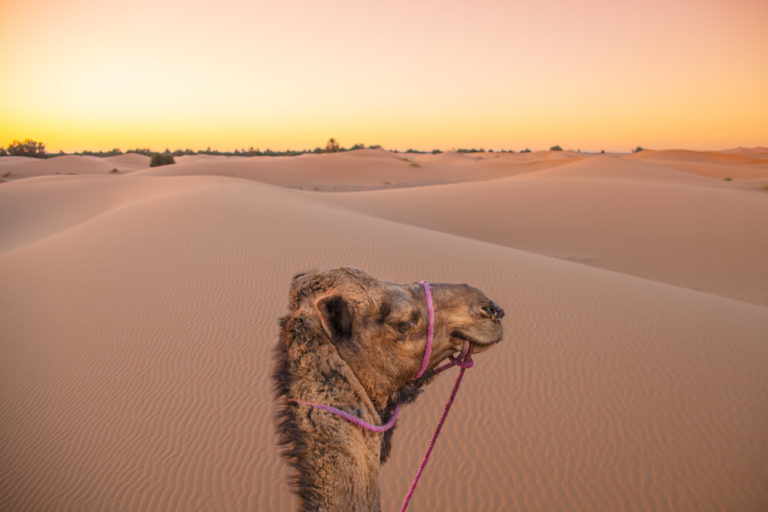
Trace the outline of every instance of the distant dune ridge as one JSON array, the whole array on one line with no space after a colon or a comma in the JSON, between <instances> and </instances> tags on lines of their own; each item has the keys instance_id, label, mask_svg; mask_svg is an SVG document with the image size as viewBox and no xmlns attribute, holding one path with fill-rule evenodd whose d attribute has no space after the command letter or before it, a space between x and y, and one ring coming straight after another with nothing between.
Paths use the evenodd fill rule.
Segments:
<instances>
[{"instance_id":1,"label":"distant dune ridge","mask_svg":"<svg viewBox=\"0 0 768 512\"><path fill-rule=\"evenodd\" d=\"M484 290L505 309L505 340L470 370L411 505L414 510L768 510L768 281L767 192L759 187L768 177L767 149L712 152L648 151L628 155L558 152L413 155L374 150L294 157L179 157L176 164L149 169L149 158L133 154L105 158L68 156L42 160L0 156L0 174L9 173L0 187L0 408L0 510L293 510L295 505L272 425L271 354L293 273L349 265L391 282L466 282ZM381 475L383 510L395 510L405 493L453 381L443 375L399 418L392 454Z\"/></svg>"}]
</instances>

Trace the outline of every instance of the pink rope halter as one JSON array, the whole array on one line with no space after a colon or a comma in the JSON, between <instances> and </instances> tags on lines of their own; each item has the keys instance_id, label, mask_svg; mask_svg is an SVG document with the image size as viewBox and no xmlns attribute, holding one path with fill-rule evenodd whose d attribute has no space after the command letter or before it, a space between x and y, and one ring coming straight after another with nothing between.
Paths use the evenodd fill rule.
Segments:
<instances>
[{"instance_id":1,"label":"pink rope halter","mask_svg":"<svg viewBox=\"0 0 768 512\"><path fill-rule=\"evenodd\" d=\"M422 376L428 365L432 347L434 330L434 310L432 298L431 289L428 282L424 280L419 283L424 287L428 310L428 327L426 347L421 367L420 368L413 380L415 380Z\"/></svg>"},{"instance_id":2,"label":"pink rope halter","mask_svg":"<svg viewBox=\"0 0 768 512\"><path fill-rule=\"evenodd\" d=\"M400 512L405 512L430 456L448 413L452 405L464 374L465 370L472 367L474 363L471 357L472 345L466 340L458 357L450 356L451 361L435 369L434 374L438 374L454 366L459 366L460 370L429 445L424 455L417 472L401 507ZM296 399L288 399L293 402L332 413L362 428L377 433L382 433L392 428L396 423L402 404L397 404L394 414L385 425L375 425L367 422L356 416L335 407L322 404L318 404ZM428 366L432 348L434 332L434 309L430 285L426 280L419 283L424 287L428 311L428 326L426 348L420 369L412 380L416 380L423 375Z\"/></svg>"}]
</instances>

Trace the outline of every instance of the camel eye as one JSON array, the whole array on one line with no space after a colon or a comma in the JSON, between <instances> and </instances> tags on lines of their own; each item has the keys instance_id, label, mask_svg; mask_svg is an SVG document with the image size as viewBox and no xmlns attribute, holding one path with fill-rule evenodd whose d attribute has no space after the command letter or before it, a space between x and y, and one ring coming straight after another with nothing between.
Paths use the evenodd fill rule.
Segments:
<instances>
[{"instance_id":1,"label":"camel eye","mask_svg":"<svg viewBox=\"0 0 768 512\"><path fill-rule=\"evenodd\" d=\"M404 322L400 322L395 325L395 327L400 333L404 333L408 331L414 324L414 320L409 320Z\"/></svg>"}]
</instances>

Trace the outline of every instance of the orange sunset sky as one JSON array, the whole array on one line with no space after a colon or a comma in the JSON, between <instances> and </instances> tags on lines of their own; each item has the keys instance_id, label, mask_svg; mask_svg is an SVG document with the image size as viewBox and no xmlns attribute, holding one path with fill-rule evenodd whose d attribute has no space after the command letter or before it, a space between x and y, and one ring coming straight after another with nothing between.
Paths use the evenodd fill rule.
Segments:
<instances>
[{"instance_id":1,"label":"orange sunset sky","mask_svg":"<svg viewBox=\"0 0 768 512\"><path fill-rule=\"evenodd\" d=\"M29 136L46 143L49 151L141 147L230 149L252 146L263 149L312 148L334 136L346 147L358 142L402 149L477 147L504 149L543 149L555 144L571 149L628 151L638 145L654 148L717 149L768 144L768 0L603 1L318 1L242 2L55 0L20 2L3 2L0 36L5 61L0 82L0 145Z\"/></svg>"}]
</instances>

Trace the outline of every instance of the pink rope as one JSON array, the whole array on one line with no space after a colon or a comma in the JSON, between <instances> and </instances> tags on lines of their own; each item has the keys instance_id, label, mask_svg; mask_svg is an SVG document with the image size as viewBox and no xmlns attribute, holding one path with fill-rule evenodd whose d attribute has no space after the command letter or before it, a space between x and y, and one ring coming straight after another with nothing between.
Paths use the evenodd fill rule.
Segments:
<instances>
[{"instance_id":1,"label":"pink rope","mask_svg":"<svg viewBox=\"0 0 768 512\"><path fill-rule=\"evenodd\" d=\"M379 433L387 431L393 427L397 419L402 404L398 404L393 415L387 423L380 426L369 423L356 416L335 407L321 404L312 403L297 399L288 399L291 401L304 405L330 412L360 427L370 431Z\"/></svg>"},{"instance_id":2,"label":"pink rope","mask_svg":"<svg viewBox=\"0 0 768 512\"><path fill-rule=\"evenodd\" d=\"M473 366L473 362L471 358L472 347L469 342L465 342L465 348L468 344L468 348L456 359L440 368L446 369L452 366L458 365L460 369L448 400L445 406L435 431L421 462L417 472L410 486L409 490L401 507L399 512L404 512L408 505L428 461L449 411L452 405L463 377L465 370Z\"/></svg>"},{"instance_id":3,"label":"pink rope","mask_svg":"<svg viewBox=\"0 0 768 512\"><path fill-rule=\"evenodd\" d=\"M427 341L424 355L421 367L420 368L413 380L418 379L426 370L428 365L432 347L434 328L434 311L431 290L428 281L421 281L422 286L424 287L428 311L428 324Z\"/></svg>"}]
</instances>

